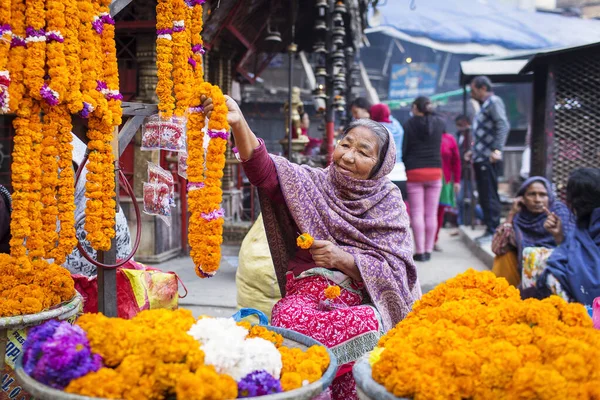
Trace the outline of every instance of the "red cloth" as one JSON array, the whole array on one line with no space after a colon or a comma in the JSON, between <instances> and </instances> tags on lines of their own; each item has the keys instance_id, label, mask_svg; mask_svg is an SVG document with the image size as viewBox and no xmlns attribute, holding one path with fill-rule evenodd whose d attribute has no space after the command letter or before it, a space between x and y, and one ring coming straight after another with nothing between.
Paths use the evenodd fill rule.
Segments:
<instances>
[{"instance_id":1,"label":"red cloth","mask_svg":"<svg viewBox=\"0 0 600 400\"><path fill-rule=\"evenodd\" d=\"M372 106L370 110L370 118L377 122L382 122L389 123L391 122L390 118L391 112L389 108L386 104L380 103ZM400 145L402 144L397 144Z\"/></svg>"},{"instance_id":2,"label":"red cloth","mask_svg":"<svg viewBox=\"0 0 600 400\"><path fill-rule=\"evenodd\" d=\"M342 287L340 297L327 301L324 294L325 289L335 283L322 276L314 276L300 279L288 278L286 286L286 296L275 304L272 314L272 325L293 330L313 338L329 348L337 348L340 352L353 350L355 345L367 334L379 331L380 325L374 308L363 304L363 297L357 293L358 287L353 287L352 290ZM332 400L349 400L358 399L356 392L355 383L350 369L354 361L340 365L337 375L332 384Z\"/></svg>"},{"instance_id":3,"label":"red cloth","mask_svg":"<svg viewBox=\"0 0 600 400\"><path fill-rule=\"evenodd\" d=\"M260 145L254 151L250 159L243 162L242 165L250 183L260 189L274 202L280 204L284 204L285 200L280 186L275 165L268 153L263 140L259 138ZM289 261L288 270L292 272L296 276L305 271L316 267L309 250L298 249L294 257Z\"/></svg>"},{"instance_id":4,"label":"red cloth","mask_svg":"<svg viewBox=\"0 0 600 400\"><path fill-rule=\"evenodd\" d=\"M441 148L442 162L442 169L446 184L450 182L456 183L460 183L461 177L461 161L458 146L454 136L448 133L444 133L442 136Z\"/></svg>"}]
</instances>

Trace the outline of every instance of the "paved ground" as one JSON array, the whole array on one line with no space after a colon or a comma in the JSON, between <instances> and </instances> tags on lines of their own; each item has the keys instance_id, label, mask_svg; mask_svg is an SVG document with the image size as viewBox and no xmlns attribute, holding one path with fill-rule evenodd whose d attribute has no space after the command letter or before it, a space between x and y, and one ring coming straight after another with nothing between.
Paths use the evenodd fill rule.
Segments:
<instances>
[{"instance_id":1,"label":"paved ground","mask_svg":"<svg viewBox=\"0 0 600 400\"><path fill-rule=\"evenodd\" d=\"M186 298L180 300L180 306L191 309L196 317L203 314L215 316L228 316L234 313L236 308L236 294L235 275L238 263L239 246L223 246L221 266L215 277L208 279L201 279L196 276L191 258L183 257L171 260L160 264L153 265L165 271L173 271L177 273L187 288L188 294ZM470 268L478 270L484 270L489 268L474 255L464 243L460 236L450 236L450 230L443 230L440 234L440 242L443 252L435 252L430 262L417 264L419 277L422 289L424 293L430 290L438 284Z\"/></svg>"}]
</instances>

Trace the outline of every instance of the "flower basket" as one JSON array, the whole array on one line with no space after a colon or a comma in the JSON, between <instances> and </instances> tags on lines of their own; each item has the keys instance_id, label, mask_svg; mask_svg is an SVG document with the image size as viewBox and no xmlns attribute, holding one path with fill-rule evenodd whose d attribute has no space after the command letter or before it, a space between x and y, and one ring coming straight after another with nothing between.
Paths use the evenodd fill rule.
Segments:
<instances>
[{"instance_id":1,"label":"flower basket","mask_svg":"<svg viewBox=\"0 0 600 400\"><path fill-rule=\"evenodd\" d=\"M353 368L353 374L356 384L357 393L360 400L409 400L404 398L399 398L387 391L385 387L376 382L372 377L372 369L369 363L367 354L356 362Z\"/></svg>"},{"instance_id":2,"label":"flower basket","mask_svg":"<svg viewBox=\"0 0 600 400\"><path fill-rule=\"evenodd\" d=\"M252 397L252 399L269 400L308 400L313 398L321 393L330 386L335 376L337 369L337 362L332 352L328 350L330 361L330 365L319 380L295 390L291 391L258 397ZM18 359L16 367L16 375L23 388L33 395L36 399L45 400L82 400L93 399L90 397L72 394L52 388L37 381L27 374L24 370L22 364L22 358ZM265 326L266 328L283 336L284 340L283 345L292 348L298 348L305 350L311 346L322 344L311 338L293 331L277 327ZM241 316L239 313L234 316L235 320L254 313L243 313Z\"/></svg>"},{"instance_id":3,"label":"flower basket","mask_svg":"<svg viewBox=\"0 0 600 400\"><path fill-rule=\"evenodd\" d=\"M75 295L71 300L39 313L0 318L0 372L8 375L7 382L10 382L15 374L15 360L20 360L20 356L22 352L22 343L27 333L27 328L39 325L51 319L62 320L69 320L77 315L81 311L82 301L82 297L77 291ZM15 384L9 385L1 389L8 395L11 393L21 393L21 397L26 393Z\"/></svg>"}]
</instances>

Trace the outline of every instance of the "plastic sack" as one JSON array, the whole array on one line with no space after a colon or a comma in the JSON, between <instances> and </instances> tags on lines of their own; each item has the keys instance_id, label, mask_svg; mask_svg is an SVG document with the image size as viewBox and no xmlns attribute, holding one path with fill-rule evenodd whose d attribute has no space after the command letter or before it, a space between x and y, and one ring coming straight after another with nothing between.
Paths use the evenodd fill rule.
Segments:
<instances>
[{"instance_id":1,"label":"plastic sack","mask_svg":"<svg viewBox=\"0 0 600 400\"><path fill-rule=\"evenodd\" d=\"M172 272L164 272L158 269L149 267L131 260L117 269L117 289L118 317L128 319L132 318L143 310L158 309L167 309L174 310L178 308L178 276ZM97 276L89 277L81 275L72 275L75 283L75 288L84 298L84 313L97 312L98 299Z\"/></svg>"},{"instance_id":2,"label":"plastic sack","mask_svg":"<svg viewBox=\"0 0 600 400\"><path fill-rule=\"evenodd\" d=\"M155 183L143 182L143 210L145 214L158 216L170 227L171 219L170 189L167 185L160 183Z\"/></svg>"},{"instance_id":3,"label":"plastic sack","mask_svg":"<svg viewBox=\"0 0 600 400\"><path fill-rule=\"evenodd\" d=\"M594 326L596 329L600 329L600 297L598 297L594 299L593 304L593 317L592 315Z\"/></svg>"},{"instance_id":4,"label":"plastic sack","mask_svg":"<svg viewBox=\"0 0 600 400\"><path fill-rule=\"evenodd\" d=\"M174 184L174 180L173 176L171 172L164 169L158 165L152 162L148 162L148 182L154 184L163 184L167 186L169 190L169 203L171 207L175 207Z\"/></svg>"},{"instance_id":5,"label":"plastic sack","mask_svg":"<svg viewBox=\"0 0 600 400\"><path fill-rule=\"evenodd\" d=\"M188 157L187 153L179 153L178 156L178 175L185 179L187 179L187 167L188 169L187 162L187 157Z\"/></svg>"},{"instance_id":6,"label":"plastic sack","mask_svg":"<svg viewBox=\"0 0 600 400\"><path fill-rule=\"evenodd\" d=\"M174 116L170 118L161 120L161 134L160 149L178 152L186 152L186 132L187 118L183 117Z\"/></svg>"},{"instance_id":7,"label":"plastic sack","mask_svg":"<svg viewBox=\"0 0 600 400\"><path fill-rule=\"evenodd\" d=\"M142 131L141 150L159 150L161 146L161 120L159 114L155 114L146 118L142 127Z\"/></svg>"},{"instance_id":8,"label":"plastic sack","mask_svg":"<svg viewBox=\"0 0 600 400\"><path fill-rule=\"evenodd\" d=\"M278 285L263 223L262 214L257 219L243 241L239 253L239 263L236 275L237 299L238 308L252 308L260 310L270 318L273 307L277 301L281 299L281 293ZM259 322L255 317L249 317L255 323Z\"/></svg>"}]
</instances>

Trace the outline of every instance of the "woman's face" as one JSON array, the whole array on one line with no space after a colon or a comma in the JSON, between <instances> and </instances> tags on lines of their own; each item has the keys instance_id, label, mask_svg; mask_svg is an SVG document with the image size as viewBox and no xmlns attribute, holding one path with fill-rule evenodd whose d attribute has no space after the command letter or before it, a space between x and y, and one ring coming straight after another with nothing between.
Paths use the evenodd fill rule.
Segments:
<instances>
[{"instance_id":1,"label":"woman's face","mask_svg":"<svg viewBox=\"0 0 600 400\"><path fill-rule=\"evenodd\" d=\"M364 180L369 179L372 170L378 162L379 146L376 135L368 128L359 126L349 131L343 139L339 142L334 151L333 157L334 167L341 174L357 179Z\"/></svg>"},{"instance_id":2,"label":"woman's face","mask_svg":"<svg viewBox=\"0 0 600 400\"><path fill-rule=\"evenodd\" d=\"M523 197L523 201L524 205L530 212L538 214L543 213L548 206L548 193L545 185L540 182L534 182L528 186Z\"/></svg>"}]
</instances>

